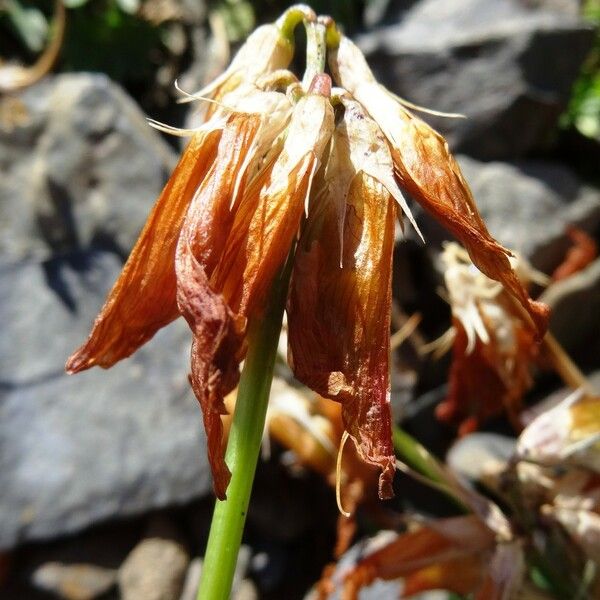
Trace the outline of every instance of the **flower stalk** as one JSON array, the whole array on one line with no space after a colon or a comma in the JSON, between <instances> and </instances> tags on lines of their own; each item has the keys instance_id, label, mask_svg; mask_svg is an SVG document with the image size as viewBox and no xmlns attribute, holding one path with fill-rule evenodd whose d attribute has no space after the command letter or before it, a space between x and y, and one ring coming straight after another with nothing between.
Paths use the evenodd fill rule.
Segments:
<instances>
[{"instance_id":1,"label":"flower stalk","mask_svg":"<svg viewBox=\"0 0 600 600\"><path fill-rule=\"evenodd\" d=\"M313 80L315 75L323 73L325 69L326 59L326 28L324 24L317 22L305 21L306 34L307 38L306 59L306 68L302 82L302 88L307 91Z\"/></svg>"},{"instance_id":2,"label":"flower stalk","mask_svg":"<svg viewBox=\"0 0 600 600\"><path fill-rule=\"evenodd\" d=\"M269 304L263 316L250 323L248 338L248 351L240 380L236 404L225 457L226 462L232 474L225 500L216 502L204 560L200 584L197 596L197 600L226 600L230 597L239 549L241 542L264 429L267 409L292 262L291 257L271 288Z\"/></svg>"}]
</instances>

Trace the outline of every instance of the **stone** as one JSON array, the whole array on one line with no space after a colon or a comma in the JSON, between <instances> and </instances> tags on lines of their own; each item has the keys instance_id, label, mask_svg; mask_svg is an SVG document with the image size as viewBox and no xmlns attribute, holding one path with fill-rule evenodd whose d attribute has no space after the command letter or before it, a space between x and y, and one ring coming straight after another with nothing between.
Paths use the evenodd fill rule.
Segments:
<instances>
[{"instance_id":1,"label":"stone","mask_svg":"<svg viewBox=\"0 0 600 600\"><path fill-rule=\"evenodd\" d=\"M250 579L242 579L232 593L232 600L258 600L260 596L257 588L254 582Z\"/></svg>"},{"instance_id":2,"label":"stone","mask_svg":"<svg viewBox=\"0 0 600 600\"><path fill-rule=\"evenodd\" d=\"M190 562L186 573L182 590L179 600L196 600L198 588L199 585L203 562L201 558L197 557Z\"/></svg>"},{"instance_id":3,"label":"stone","mask_svg":"<svg viewBox=\"0 0 600 600\"><path fill-rule=\"evenodd\" d=\"M207 461L200 409L188 385L190 333L182 319L161 330L145 347L107 372L97 368L75 376L64 375L65 358L86 338L93 320L120 269L121 261L111 252L94 252L55 259L44 263L30 261L0 266L0 321L4 326L0 342L0 548L10 548L20 543L63 536L102 521L143 513L155 508L186 502L208 493L212 485Z\"/></svg>"},{"instance_id":4,"label":"stone","mask_svg":"<svg viewBox=\"0 0 600 600\"><path fill-rule=\"evenodd\" d=\"M15 123L0 118L0 168L3 173L0 184L0 260L10 262L33 257L42 261L75 250L107 248L126 256L137 236L176 159L175 154L158 133L150 128L142 112L120 87L101 74L76 73L50 77L23 92L19 97L3 98L0 102L19 102L23 116Z\"/></svg>"},{"instance_id":5,"label":"stone","mask_svg":"<svg viewBox=\"0 0 600 600\"><path fill-rule=\"evenodd\" d=\"M121 567L118 580L122 600L175 600L180 597L189 561L189 557L186 550L177 541L161 537L145 538L135 547Z\"/></svg>"},{"instance_id":6,"label":"stone","mask_svg":"<svg viewBox=\"0 0 600 600\"><path fill-rule=\"evenodd\" d=\"M571 170L555 162L536 160L525 160L510 162L493 161L484 163L462 155L457 158L472 191L478 207L492 235L505 246L522 254L538 269L549 274L561 262L570 243L565 231L567 225L572 224L594 235L600 226L600 191L582 183ZM428 243L439 244L440 240L449 238L449 233L427 216L423 221L423 231ZM423 210L417 208L417 214Z\"/></svg>"},{"instance_id":7,"label":"stone","mask_svg":"<svg viewBox=\"0 0 600 600\"><path fill-rule=\"evenodd\" d=\"M580 364L592 368L597 368L597 358L600 354L600 258L581 271L565 279L552 284L542 295L542 300L548 304L552 310L550 325L550 329L566 351Z\"/></svg>"},{"instance_id":8,"label":"stone","mask_svg":"<svg viewBox=\"0 0 600 600\"><path fill-rule=\"evenodd\" d=\"M392 24L377 28L356 38L379 80L400 96L416 104L436 110L464 114L467 119L450 119L424 114L424 118L445 135L454 150L485 160L518 157L545 145L568 101L572 86L594 39L593 27L577 15L575 2L524 2L519 0L421 0L399 14Z\"/></svg>"},{"instance_id":9,"label":"stone","mask_svg":"<svg viewBox=\"0 0 600 600\"><path fill-rule=\"evenodd\" d=\"M117 578L117 571L89 564L64 564L57 562L50 562L41 566L33 573L32 580L34 586L41 590L49 592L65 600L93 600L104 595L115 585Z\"/></svg>"}]
</instances>

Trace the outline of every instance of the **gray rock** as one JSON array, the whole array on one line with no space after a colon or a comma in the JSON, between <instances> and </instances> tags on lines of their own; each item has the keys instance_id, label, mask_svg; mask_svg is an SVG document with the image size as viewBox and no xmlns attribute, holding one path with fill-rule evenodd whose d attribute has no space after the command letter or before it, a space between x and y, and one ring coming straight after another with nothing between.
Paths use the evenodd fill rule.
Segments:
<instances>
[{"instance_id":1,"label":"gray rock","mask_svg":"<svg viewBox=\"0 0 600 600\"><path fill-rule=\"evenodd\" d=\"M186 573L182 590L179 600L196 600L197 593L201 575L203 562L201 558L197 557L190 562Z\"/></svg>"},{"instance_id":2,"label":"gray rock","mask_svg":"<svg viewBox=\"0 0 600 600\"><path fill-rule=\"evenodd\" d=\"M64 564L57 562L50 562L38 567L31 578L34 586L41 590L49 592L59 598L66 600L93 600L104 595L117 583L117 571L89 564Z\"/></svg>"},{"instance_id":3,"label":"gray rock","mask_svg":"<svg viewBox=\"0 0 600 600\"><path fill-rule=\"evenodd\" d=\"M95 247L107 247L126 255L134 242L150 208L160 191L175 160L174 153L156 132L149 127L142 112L120 87L102 74L61 74L28 89L17 99L9 98L0 102L18 102L23 114L17 123L0 120L0 253L3 262L32 257L44 260L61 253Z\"/></svg>"},{"instance_id":4,"label":"gray rock","mask_svg":"<svg viewBox=\"0 0 600 600\"><path fill-rule=\"evenodd\" d=\"M566 279L556 282L545 291L541 298L552 308L550 329L566 351L583 364L597 369L600 352L600 258L584 269Z\"/></svg>"},{"instance_id":5,"label":"gray rock","mask_svg":"<svg viewBox=\"0 0 600 600\"><path fill-rule=\"evenodd\" d=\"M189 557L185 549L176 541L162 537L145 538L135 547L122 566L119 573L119 586L122 600L176 600L180 597L189 561Z\"/></svg>"},{"instance_id":6,"label":"gray rock","mask_svg":"<svg viewBox=\"0 0 600 600\"><path fill-rule=\"evenodd\" d=\"M4 330L0 340L0 548L8 548L24 541L61 536L106 519L144 512L152 508L184 502L209 492L211 484L204 447L200 410L187 383L190 335L182 319L162 330L136 354L108 371L94 369L73 377L63 374L65 358L84 340L105 295L120 270L120 261L110 253L91 253L41 264L30 262L0 267L0 321Z\"/></svg>"},{"instance_id":7,"label":"gray rock","mask_svg":"<svg viewBox=\"0 0 600 600\"><path fill-rule=\"evenodd\" d=\"M233 580L231 596L233 600L250 600L258 597L258 593L253 582L246 577L252 558L252 550L249 545L242 544L239 549ZM191 561L187 570L182 591L179 600L195 600L200 582L202 570L203 562L202 558L196 557Z\"/></svg>"},{"instance_id":8,"label":"gray rock","mask_svg":"<svg viewBox=\"0 0 600 600\"><path fill-rule=\"evenodd\" d=\"M593 39L593 28L576 16L575 2L524 2L519 0L422 0L403 12L399 22L373 30L357 39L379 79L401 96L417 104L442 111L463 113L468 119L447 119L425 115L426 119L445 135L455 150L483 159L514 158L544 144L565 107L573 84Z\"/></svg>"},{"instance_id":9,"label":"gray rock","mask_svg":"<svg viewBox=\"0 0 600 600\"><path fill-rule=\"evenodd\" d=\"M484 163L464 156L459 156L459 161L481 213L492 235L505 246L521 253L537 268L549 274L562 260L570 244L565 232L567 224L573 224L593 234L600 225L600 191L582 184L568 168L553 162L526 160L511 163L499 162ZM449 236L429 219L424 225L426 240L434 242Z\"/></svg>"}]
</instances>

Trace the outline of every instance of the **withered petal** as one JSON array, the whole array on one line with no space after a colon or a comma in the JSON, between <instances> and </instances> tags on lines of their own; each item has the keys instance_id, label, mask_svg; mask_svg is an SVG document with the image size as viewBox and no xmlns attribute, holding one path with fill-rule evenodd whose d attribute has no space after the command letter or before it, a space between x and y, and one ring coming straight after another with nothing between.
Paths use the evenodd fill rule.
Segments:
<instances>
[{"instance_id":1,"label":"withered petal","mask_svg":"<svg viewBox=\"0 0 600 600\"><path fill-rule=\"evenodd\" d=\"M280 154L271 160L249 184L240 173L253 162L245 160L256 129L249 120L246 126L241 121L231 140L226 127L214 166L203 182L189 210L179 241L176 263L179 307L193 332L194 340L192 351L192 384L203 411L216 494L221 500L225 495L230 475L223 458L221 414L226 410L222 398L235 387L239 377L239 364L245 353L245 336L248 319L258 315L277 271L284 263L298 229L304 206L304 198L309 192L313 174L326 141L321 140L315 145L315 139L333 126L333 113L327 99L322 98L322 120L314 119L304 146L296 139L286 142ZM303 108L311 108L311 97L306 97L295 107L288 132L289 140L300 117L306 118Z\"/></svg>"},{"instance_id":2,"label":"withered petal","mask_svg":"<svg viewBox=\"0 0 600 600\"><path fill-rule=\"evenodd\" d=\"M432 566L439 566L448 561L453 561L473 557L493 548L495 541L492 532L474 515L469 515L438 520L412 531L400 535L388 544L361 559L347 574L344 583L344 598L349 600L358 598L358 591L378 578L388 580L415 575L414 587L420 589L432 589L423 586L427 580L431 580L434 573L425 570Z\"/></svg>"},{"instance_id":3,"label":"withered petal","mask_svg":"<svg viewBox=\"0 0 600 600\"><path fill-rule=\"evenodd\" d=\"M219 130L193 136L174 171L158 199L123 269L94 324L88 339L67 361L66 370L70 373L75 373L97 365L105 368L130 355L153 336L160 329L178 316L176 297L176 281L174 265L176 246L183 220L196 189L208 171L215 155L220 135Z\"/></svg>"},{"instance_id":4,"label":"withered petal","mask_svg":"<svg viewBox=\"0 0 600 600\"><path fill-rule=\"evenodd\" d=\"M509 260L510 252L500 245L490 234L477 208L470 189L463 176L458 164L450 152L444 138L424 122L398 104L396 114L399 131L394 137L392 151L398 177L402 185L418 202L460 240L467 250L474 264L487 276L502 283L527 311L535 324L539 338L543 336L548 327L549 309L545 304L532 300L512 268Z\"/></svg>"},{"instance_id":5,"label":"withered petal","mask_svg":"<svg viewBox=\"0 0 600 600\"><path fill-rule=\"evenodd\" d=\"M463 596L467 596L478 588L483 578L488 557L484 554L471 554L433 564L418 570L405 577L402 597L410 597L418 593L433 590L447 590ZM488 596L485 600L492 600Z\"/></svg>"},{"instance_id":6,"label":"withered petal","mask_svg":"<svg viewBox=\"0 0 600 600\"><path fill-rule=\"evenodd\" d=\"M379 492L381 498L391 498L395 462L391 439L391 422L388 373L391 296L391 270L396 206L384 186L363 172L356 177L349 191L343 232L344 242L341 268L336 199L323 195L311 206L307 226L297 247L288 303L289 361L298 379L322 395L342 403L345 427L355 442L362 459L381 468Z\"/></svg>"},{"instance_id":7,"label":"withered petal","mask_svg":"<svg viewBox=\"0 0 600 600\"><path fill-rule=\"evenodd\" d=\"M179 310L188 323L193 333L190 382L202 409L207 441L209 462L213 473L215 493L219 499L225 499L230 473L225 463L222 448L222 426L220 415L226 413L223 399L237 384L239 377L239 363L245 323L245 319L232 311L220 291L212 289L209 279L221 256L230 234L234 216L231 209L236 191L242 193L244 176L241 167L245 162L261 122L259 115L233 114L225 125L215 160L209 172L200 185L187 213L177 248L175 266L177 281L177 302Z\"/></svg>"},{"instance_id":8,"label":"withered petal","mask_svg":"<svg viewBox=\"0 0 600 600\"><path fill-rule=\"evenodd\" d=\"M478 211L469 188L456 161L450 152L444 138L423 121L416 117L400 104L392 94L376 81L361 50L343 35L339 47L329 54L329 65L336 81L356 98L377 122L390 143L398 178L404 188L429 212L463 243L476 266L489 277L502 283L526 310L535 324L540 340L548 328L549 308L542 303L531 300L512 268L508 259L510 252L497 243L489 233Z\"/></svg>"},{"instance_id":9,"label":"withered petal","mask_svg":"<svg viewBox=\"0 0 600 600\"><path fill-rule=\"evenodd\" d=\"M177 298L180 309L193 331L192 358L190 381L195 394L201 406L206 434L209 463L213 474L215 495L222 500L226 498L226 491L230 478L230 472L224 460L222 445L223 428L220 415L225 414L224 397L235 388L239 379L239 373L237 356L242 343L245 320L233 313L227 305L222 295L213 291L210 286L205 270L193 256L189 244L183 243L179 245L177 253L177 273L178 279Z\"/></svg>"}]
</instances>

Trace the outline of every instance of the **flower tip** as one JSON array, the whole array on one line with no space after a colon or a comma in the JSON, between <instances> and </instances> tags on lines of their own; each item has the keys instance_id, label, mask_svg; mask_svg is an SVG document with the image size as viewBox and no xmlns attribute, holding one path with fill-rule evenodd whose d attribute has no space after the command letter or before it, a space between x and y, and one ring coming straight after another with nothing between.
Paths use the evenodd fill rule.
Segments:
<instances>
[{"instance_id":1,"label":"flower tip","mask_svg":"<svg viewBox=\"0 0 600 600\"><path fill-rule=\"evenodd\" d=\"M542 302L538 301L530 300L529 304L531 317L535 325L536 329L535 333L536 339L539 343L543 339L548 329L551 310L549 306Z\"/></svg>"},{"instance_id":2,"label":"flower tip","mask_svg":"<svg viewBox=\"0 0 600 600\"><path fill-rule=\"evenodd\" d=\"M394 495L393 486L392 487L395 471L395 459L391 456L386 465L382 465L382 471L379 477L378 492L379 498L383 500L393 499Z\"/></svg>"},{"instance_id":3,"label":"flower tip","mask_svg":"<svg viewBox=\"0 0 600 600\"><path fill-rule=\"evenodd\" d=\"M331 94L332 82L330 76L326 74L321 73L314 76L309 88L309 93L320 95L324 97L329 98Z\"/></svg>"},{"instance_id":4,"label":"flower tip","mask_svg":"<svg viewBox=\"0 0 600 600\"><path fill-rule=\"evenodd\" d=\"M82 356L79 350L71 355L67 360L65 367L65 372L70 375L78 373L92 366L92 361L84 355Z\"/></svg>"}]
</instances>

